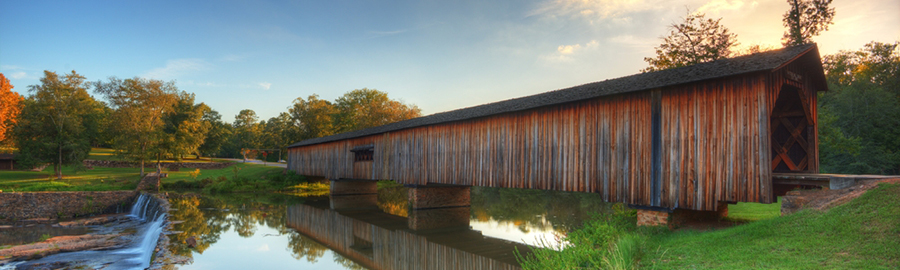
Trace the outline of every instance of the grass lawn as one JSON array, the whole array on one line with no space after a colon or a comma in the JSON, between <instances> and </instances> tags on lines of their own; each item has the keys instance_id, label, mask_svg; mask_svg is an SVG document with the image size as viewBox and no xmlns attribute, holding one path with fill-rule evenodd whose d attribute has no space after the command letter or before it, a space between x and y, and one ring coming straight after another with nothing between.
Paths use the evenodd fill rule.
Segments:
<instances>
[{"instance_id":1,"label":"grass lawn","mask_svg":"<svg viewBox=\"0 0 900 270\"><path fill-rule=\"evenodd\" d=\"M0 171L0 190L7 192L48 191L91 191L114 190L125 190L134 189L139 178L139 170L136 168L97 168L90 170L75 172L72 166L64 166L62 171L63 177L63 181L57 181L53 172L52 166L49 166L40 172L28 171Z\"/></svg>"},{"instance_id":2,"label":"grass lawn","mask_svg":"<svg viewBox=\"0 0 900 270\"><path fill-rule=\"evenodd\" d=\"M729 228L709 231L684 230L674 231L650 227L634 228L634 214L625 213L616 217L596 217L585 224L584 228L568 234L565 239L571 243L560 252L544 249L535 250L536 256L524 261L523 269L592 269L599 268L632 269L636 268L647 269L900 269L900 200L896 199L900 192L900 184L882 184L848 203L823 211L805 210L786 216L780 216L780 204L741 204L729 206L729 219L755 221Z\"/></svg>"},{"instance_id":3,"label":"grass lawn","mask_svg":"<svg viewBox=\"0 0 900 270\"><path fill-rule=\"evenodd\" d=\"M781 197L778 197L776 203L769 204L751 203L738 202L737 204L728 205L728 215L726 219L736 221L756 221L780 217L781 201Z\"/></svg>"},{"instance_id":4,"label":"grass lawn","mask_svg":"<svg viewBox=\"0 0 900 270\"><path fill-rule=\"evenodd\" d=\"M29 171L0 171L0 191L9 192L50 191L91 191L114 190L133 190L140 179L140 168L110 168L96 167L90 170L76 172L72 166L63 166L63 180L56 181L51 165L39 172ZM183 168L179 171L163 171L168 173L169 177L162 179L163 188L176 182L189 183L198 182L204 179L218 180L222 178L229 179L234 179L235 175L249 182L254 187L267 184L258 180L277 178L283 172L283 168L258 165L247 163L235 163L235 165L224 169L208 170L199 170L199 174L193 175L194 169ZM114 149L101 148L93 148L88 159L103 160L122 160L114 154ZM185 158L184 162L199 162L222 161L204 158L198 160L191 156L189 160ZM156 170L150 168L145 168L145 172L151 172ZM246 183L240 187L249 187L250 185Z\"/></svg>"},{"instance_id":5,"label":"grass lawn","mask_svg":"<svg viewBox=\"0 0 900 270\"><path fill-rule=\"evenodd\" d=\"M662 234L649 238L641 265L651 269L895 269L900 268L900 200L895 199L900 193L900 184L883 184L848 203L823 212L807 209L791 215L767 219L723 230L708 232L679 232Z\"/></svg>"}]
</instances>

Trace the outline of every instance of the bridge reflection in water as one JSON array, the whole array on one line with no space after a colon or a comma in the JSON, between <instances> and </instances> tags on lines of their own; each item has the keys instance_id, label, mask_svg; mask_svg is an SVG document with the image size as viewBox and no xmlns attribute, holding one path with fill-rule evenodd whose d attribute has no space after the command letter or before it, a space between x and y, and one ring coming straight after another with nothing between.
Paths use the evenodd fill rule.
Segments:
<instances>
[{"instance_id":1,"label":"bridge reflection in water","mask_svg":"<svg viewBox=\"0 0 900 270\"><path fill-rule=\"evenodd\" d=\"M471 230L468 225L470 207L449 208L411 211L408 218L388 214L379 209L376 204L377 198L371 195L359 196L334 196L328 199L310 200L302 204L291 205L287 209L286 218L287 226L308 237L317 241L343 256L351 259L363 266L374 269L520 269L515 256L515 249L524 254L529 254L531 247L527 245L484 236L479 231Z\"/></svg>"}]
</instances>

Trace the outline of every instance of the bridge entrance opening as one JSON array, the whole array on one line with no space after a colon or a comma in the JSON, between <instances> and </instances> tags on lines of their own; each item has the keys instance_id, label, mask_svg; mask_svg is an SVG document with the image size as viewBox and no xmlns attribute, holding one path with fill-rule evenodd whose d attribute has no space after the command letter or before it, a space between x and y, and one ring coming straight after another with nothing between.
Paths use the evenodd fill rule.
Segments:
<instances>
[{"instance_id":1,"label":"bridge entrance opening","mask_svg":"<svg viewBox=\"0 0 900 270\"><path fill-rule=\"evenodd\" d=\"M815 146L811 136L815 131L812 124L808 102L801 97L802 90L794 86L784 84L780 92L771 115L771 126L772 166L773 172L810 172L810 154Z\"/></svg>"}]
</instances>

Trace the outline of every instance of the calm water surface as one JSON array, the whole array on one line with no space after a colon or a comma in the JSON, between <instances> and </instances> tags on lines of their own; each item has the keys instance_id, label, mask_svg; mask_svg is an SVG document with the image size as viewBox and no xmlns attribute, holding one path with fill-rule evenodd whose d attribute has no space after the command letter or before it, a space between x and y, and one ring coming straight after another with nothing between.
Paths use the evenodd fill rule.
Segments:
<instances>
[{"instance_id":1,"label":"calm water surface","mask_svg":"<svg viewBox=\"0 0 900 270\"><path fill-rule=\"evenodd\" d=\"M173 210L169 218L174 222L170 248L177 254L194 258L192 263L175 267L180 269L379 269L468 268L518 269L513 250L525 251L541 242L557 245L557 236L576 228L593 213L608 212L610 205L605 203L595 194L472 187L471 208L416 211L407 210L405 187L380 189L378 195L358 196L308 197L273 194L199 196L183 195L170 198ZM190 249L185 242L190 237L196 238L197 246Z\"/></svg>"}]
</instances>

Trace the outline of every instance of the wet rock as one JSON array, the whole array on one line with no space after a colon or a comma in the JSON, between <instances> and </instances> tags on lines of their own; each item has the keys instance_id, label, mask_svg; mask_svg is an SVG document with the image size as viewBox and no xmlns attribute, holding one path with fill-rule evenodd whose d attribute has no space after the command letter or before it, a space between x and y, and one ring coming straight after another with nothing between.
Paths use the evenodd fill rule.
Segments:
<instances>
[{"instance_id":1,"label":"wet rock","mask_svg":"<svg viewBox=\"0 0 900 270\"><path fill-rule=\"evenodd\" d=\"M99 235L58 236L46 240L42 242L16 246L6 249L0 250L0 261L14 261L26 259L31 260L42 258L46 256L58 253L87 250L103 250L121 247L128 243L128 239L121 234L103 234Z\"/></svg>"}]
</instances>

